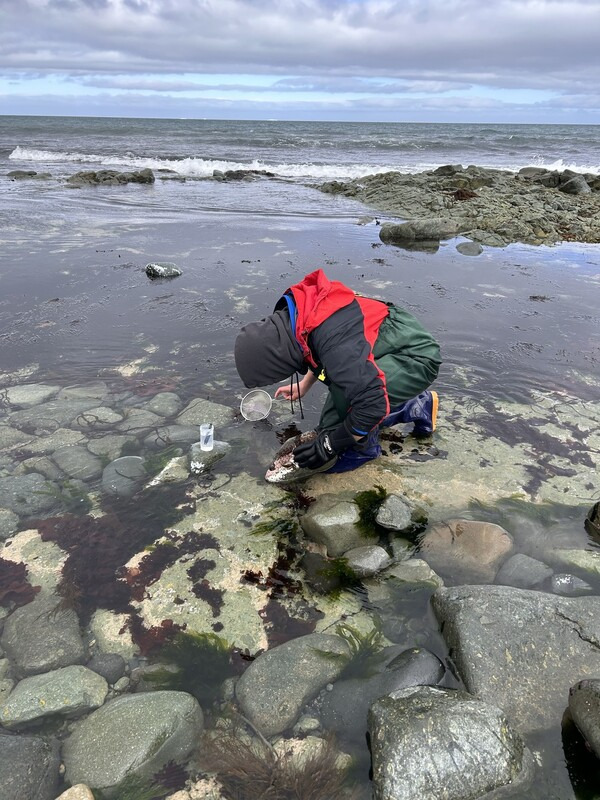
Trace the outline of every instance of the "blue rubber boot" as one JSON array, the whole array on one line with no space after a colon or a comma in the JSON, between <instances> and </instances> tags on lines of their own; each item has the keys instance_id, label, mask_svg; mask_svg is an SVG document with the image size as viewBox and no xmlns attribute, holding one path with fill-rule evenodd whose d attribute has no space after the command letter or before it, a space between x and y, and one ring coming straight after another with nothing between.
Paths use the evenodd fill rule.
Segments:
<instances>
[{"instance_id":1,"label":"blue rubber boot","mask_svg":"<svg viewBox=\"0 0 600 800\"><path fill-rule=\"evenodd\" d=\"M356 444L356 445L345 450L339 455L334 465L325 471L325 474L340 473L353 470L374 459L380 456L382 451L378 438L379 429L377 428L370 432L365 442Z\"/></svg>"},{"instance_id":2,"label":"blue rubber boot","mask_svg":"<svg viewBox=\"0 0 600 800\"><path fill-rule=\"evenodd\" d=\"M401 423L414 422L413 436L428 436L435 430L439 401L438 392L427 390L416 396L406 401L392 410L382 423L382 427L389 427Z\"/></svg>"}]
</instances>

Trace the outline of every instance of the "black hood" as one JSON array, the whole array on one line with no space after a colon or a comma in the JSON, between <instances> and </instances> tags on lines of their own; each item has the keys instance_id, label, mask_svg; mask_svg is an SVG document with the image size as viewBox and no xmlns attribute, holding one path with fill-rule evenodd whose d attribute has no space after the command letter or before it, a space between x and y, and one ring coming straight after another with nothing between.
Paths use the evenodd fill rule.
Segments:
<instances>
[{"instance_id":1,"label":"black hood","mask_svg":"<svg viewBox=\"0 0 600 800\"><path fill-rule=\"evenodd\" d=\"M244 326L236 338L234 352L236 365L239 375L246 387L251 388L268 385L288 378L296 372L306 373L307 368L299 345L292 333L289 314L286 308L275 312L264 320Z\"/></svg>"}]
</instances>

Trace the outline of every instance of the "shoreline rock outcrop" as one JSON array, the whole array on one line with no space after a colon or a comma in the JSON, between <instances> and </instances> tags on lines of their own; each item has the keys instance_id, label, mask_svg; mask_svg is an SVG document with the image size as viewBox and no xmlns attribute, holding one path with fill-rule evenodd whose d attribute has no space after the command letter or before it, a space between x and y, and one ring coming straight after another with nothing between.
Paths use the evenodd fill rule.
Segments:
<instances>
[{"instance_id":1,"label":"shoreline rock outcrop","mask_svg":"<svg viewBox=\"0 0 600 800\"><path fill-rule=\"evenodd\" d=\"M382 212L399 216L407 221L400 225L385 223L380 230L381 241L406 246L417 241L437 241L460 234L484 245L501 247L514 242L537 245L550 245L565 241L600 243L600 175L580 174L567 169L561 172L534 167L523 168L517 173L474 166L446 165L434 170L415 174L392 172L370 175L346 182L330 181L318 187L323 192L351 197Z\"/></svg>"}]
</instances>

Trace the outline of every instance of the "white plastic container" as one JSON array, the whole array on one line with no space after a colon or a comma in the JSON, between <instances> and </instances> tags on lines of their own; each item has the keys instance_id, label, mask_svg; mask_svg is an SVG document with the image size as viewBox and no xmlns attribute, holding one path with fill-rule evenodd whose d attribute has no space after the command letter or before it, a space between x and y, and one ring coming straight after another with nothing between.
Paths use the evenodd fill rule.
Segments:
<instances>
[{"instance_id":1,"label":"white plastic container","mask_svg":"<svg viewBox=\"0 0 600 800\"><path fill-rule=\"evenodd\" d=\"M214 427L212 423L204 423L200 425L200 447L202 451L212 451L214 444Z\"/></svg>"}]
</instances>

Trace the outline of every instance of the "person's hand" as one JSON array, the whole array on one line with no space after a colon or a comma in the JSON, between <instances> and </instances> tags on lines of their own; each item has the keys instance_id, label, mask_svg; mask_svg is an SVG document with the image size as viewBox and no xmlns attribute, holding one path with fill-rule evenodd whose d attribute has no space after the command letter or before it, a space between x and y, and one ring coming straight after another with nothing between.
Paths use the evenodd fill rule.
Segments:
<instances>
[{"instance_id":1,"label":"person's hand","mask_svg":"<svg viewBox=\"0 0 600 800\"><path fill-rule=\"evenodd\" d=\"M335 452L331 444L329 434L325 431L321 431L315 439L300 445L294 449L293 454L294 459L299 467L307 469L318 469L333 459Z\"/></svg>"},{"instance_id":2,"label":"person's hand","mask_svg":"<svg viewBox=\"0 0 600 800\"><path fill-rule=\"evenodd\" d=\"M297 401L300 395L302 397L302 393L298 394L298 388L295 382L292 387L288 382L288 384L280 387L276 390L274 395L275 399L282 398L288 400Z\"/></svg>"}]
</instances>

